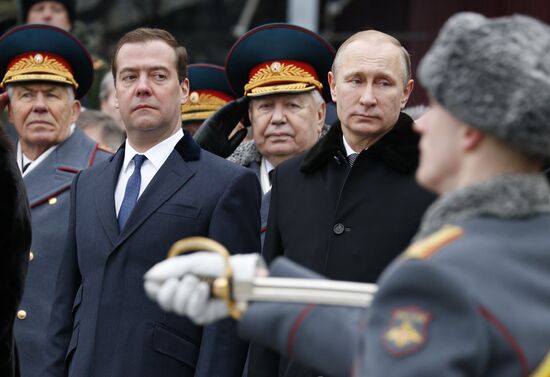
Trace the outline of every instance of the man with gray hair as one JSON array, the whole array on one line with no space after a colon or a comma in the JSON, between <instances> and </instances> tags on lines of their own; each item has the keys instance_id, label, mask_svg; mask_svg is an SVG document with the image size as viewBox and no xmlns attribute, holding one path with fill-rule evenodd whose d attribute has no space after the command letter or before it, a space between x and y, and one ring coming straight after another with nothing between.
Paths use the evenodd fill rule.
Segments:
<instances>
[{"instance_id":1,"label":"man with gray hair","mask_svg":"<svg viewBox=\"0 0 550 377\"><path fill-rule=\"evenodd\" d=\"M240 334L263 343L331 376L541 376L547 376L550 369L550 328L547 323L550 316L550 233L550 187L541 170L544 158L550 155L550 27L525 15L490 19L474 13L461 13L448 20L434 44L421 62L418 76L430 95L430 108L414 127L420 134L421 161L415 177L420 184L441 196L428 210L413 243L384 273L378 282L378 290L368 310L314 305L257 303L251 304L240 323ZM192 275L216 276L195 264L212 267L214 263L223 264L217 254L202 253L163 262L146 274L146 291L165 308L208 322L227 315L227 309L208 296L208 287ZM231 259L234 276L243 276L257 260L236 256ZM292 271L280 260L272 265L270 273L281 276ZM177 287L162 284L163 280L186 275L186 279ZM294 275L312 276L294 269ZM178 293L168 296L172 288ZM182 287L188 295L180 295Z\"/></svg>"},{"instance_id":2,"label":"man with gray hair","mask_svg":"<svg viewBox=\"0 0 550 377\"><path fill-rule=\"evenodd\" d=\"M72 180L78 172L109 157L109 153L103 151L74 124L80 113L81 106L79 100L88 90L93 80L93 69L92 62L86 49L71 35L59 28L45 25L30 25L10 30L0 38L0 67L1 87L8 91L0 97L0 111L7 103L9 120L13 123L16 131L16 161L22 174L32 213L32 247L29 257L29 267L23 297L17 313L15 332L23 377L36 376L42 366L46 344L46 330L53 302L56 276L60 265L68 226L70 187Z\"/></svg>"}]
</instances>

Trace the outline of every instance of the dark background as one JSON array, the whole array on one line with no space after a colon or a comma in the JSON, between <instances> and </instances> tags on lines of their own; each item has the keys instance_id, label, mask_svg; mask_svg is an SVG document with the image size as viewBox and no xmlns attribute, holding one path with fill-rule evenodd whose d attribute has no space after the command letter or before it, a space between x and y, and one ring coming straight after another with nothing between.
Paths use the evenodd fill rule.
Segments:
<instances>
[{"instance_id":1,"label":"dark background","mask_svg":"<svg viewBox=\"0 0 550 377\"><path fill-rule=\"evenodd\" d=\"M115 43L122 34L138 26L162 27L173 33L180 42L187 47L191 63L206 62L223 65L227 52L238 37L233 31L248 0L77 0L78 21L73 32L93 51L108 61ZM337 48L344 40L356 31L373 28L390 34L399 39L412 55L413 70L434 39L440 27L449 16L460 11L475 11L491 17L516 13L527 14L550 23L550 0L422 0L320 0L319 13L319 32ZM258 5L247 29L269 22L285 22L287 5L285 0L259 0ZM8 27L16 22L18 7L16 0L0 0L0 27ZM417 86L410 101L410 105L425 103L426 99L423 91ZM330 11L340 7L340 12Z\"/></svg>"}]
</instances>

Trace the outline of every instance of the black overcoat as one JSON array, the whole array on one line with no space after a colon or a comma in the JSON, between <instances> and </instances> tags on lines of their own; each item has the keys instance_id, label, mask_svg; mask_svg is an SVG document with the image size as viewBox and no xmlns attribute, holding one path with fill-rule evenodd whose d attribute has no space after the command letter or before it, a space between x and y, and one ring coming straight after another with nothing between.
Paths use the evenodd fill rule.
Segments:
<instances>
[{"instance_id":1,"label":"black overcoat","mask_svg":"<svg viewBox=\"0 0 550 377\"><path fill-rule=\"evenodd\" d=\"M24 186L8 141L1 126L0 128L0 196L2 200L0 207L0 296L3 302L0 308L0 376L9 377L19 375L18 365L13 336L13 325L17 309L23 293L24 282L26 273L31 240L30 212Z\"/></svg>"},{"instance_id":2,"label":"black overcoat","mask_svg":"<svg viewBox=\"0 0 550 377\"><path fill-rule=\"evenodd\" d=\"M394 127L380 140L359 155L352 168L347 161L341 127L338 123L307 153L283 163L275 170L266 237L263 252L268 263L278 256L283 255L300 264L331 279L365 282L375 282L385 267L406 248L417 229L424 211L435 197L417 185L414 178L414 173L418 164L418 136L412 129L412 118L402 113ZM293 363L274 361L267 351L253 346L251 353L249 376L318 376Z\"/></svg>"}]
</instances>

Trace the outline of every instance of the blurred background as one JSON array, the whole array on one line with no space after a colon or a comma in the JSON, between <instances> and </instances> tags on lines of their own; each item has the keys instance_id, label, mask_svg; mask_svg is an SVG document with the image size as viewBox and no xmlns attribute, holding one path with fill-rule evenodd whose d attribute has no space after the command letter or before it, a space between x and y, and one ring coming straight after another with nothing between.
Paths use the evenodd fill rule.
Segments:
<instances>
[{"instance_id":1,"label":"blurred background","mask_svg":"<svg viewBox=\"0 0 550 377\"><path fill-rule=\"evenodd\" d=\"M205 62L223 65L227 53L236 39L251 28L268 22L291 22L311 29L321 34L337 48L346 38L356 31L373 28L390 34L399 39L412 55L414 72L418 62L430 45L444 21L452 14L461 11L475 11L490 17L518 13L530 15L548 23L550 22L550 1L545 0L337 0L76 0L77 20L73 32L96 55L108 61L115 43L122 34L138 26L160 27L169 30L188 50L191 63ZM0 0L0 32L22 21L20 6L17 0ZM417 86L408 105L424 104L426 99L423 91Z\"/></svg>"}]
</instances>

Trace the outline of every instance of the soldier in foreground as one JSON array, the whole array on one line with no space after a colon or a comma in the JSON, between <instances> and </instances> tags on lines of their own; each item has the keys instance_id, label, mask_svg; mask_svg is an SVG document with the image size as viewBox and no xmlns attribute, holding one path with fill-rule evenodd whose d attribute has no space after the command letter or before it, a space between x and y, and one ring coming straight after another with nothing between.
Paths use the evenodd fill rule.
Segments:
<instances>
[{"instance_id":1,"label":"soldier in foreground","mask_svg":"<svg viewBox=\"0 0 550 377\"><path fill-rule=\"evenodd\" d=\"M369 309L290 304L252 303L239 324L241 335L269 346L331 376L496 376L541 375L550 368L550 329L547 324L550 313L550 257L548 253L550 218L550 188L541 170L544 158L550 155L550 61L550 30L547 25L528 17L518 16L489 19L477 14L463 13L454 16L445 24L438 38L420 65L419 78L431 97L429 111L417 122L416 129L421 135L421 161L415 177L424 186L438 193L441 197L428 209L414 243L384 273L378 282L379 288ZM216 254L200 253L163 262L145 274L145 289L164 309L190 316L193 320L206 323L227 316L227 308L209 294L208 285L198 280L197 275L220 276L222 261ZM266 272L256 258L234 256L231 261L236 278L246 279L255 274ZM165 284L166 279L184 277L179 284ZM271 274L286 274L275 265L271 265Z\"/></svg>"}]
</instances>

